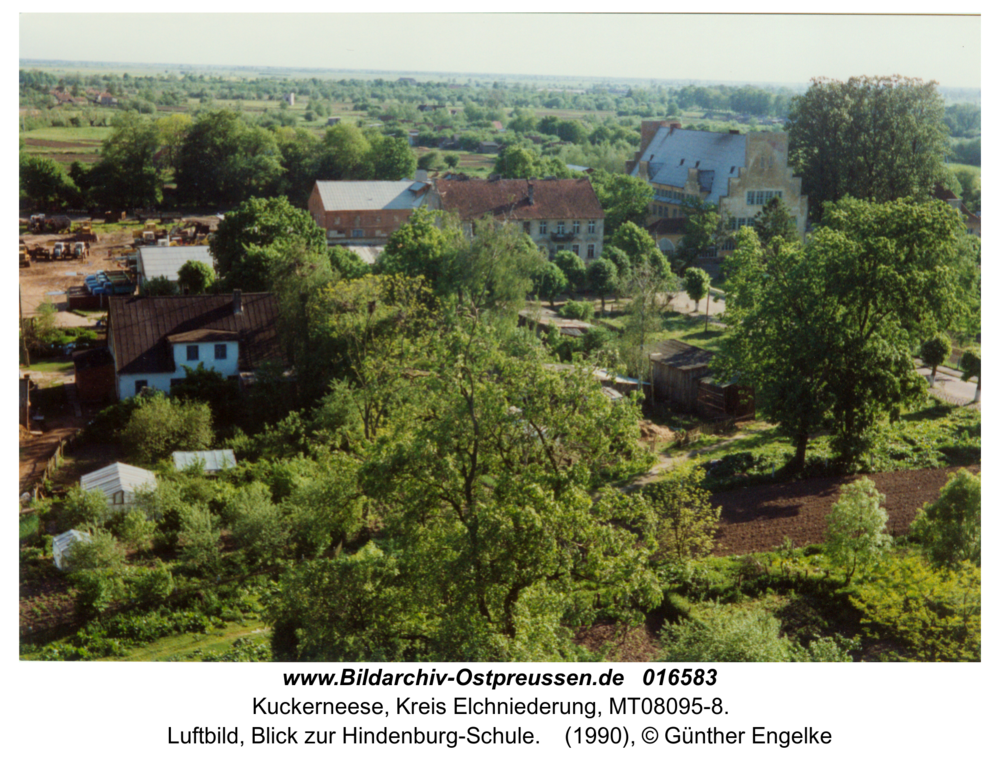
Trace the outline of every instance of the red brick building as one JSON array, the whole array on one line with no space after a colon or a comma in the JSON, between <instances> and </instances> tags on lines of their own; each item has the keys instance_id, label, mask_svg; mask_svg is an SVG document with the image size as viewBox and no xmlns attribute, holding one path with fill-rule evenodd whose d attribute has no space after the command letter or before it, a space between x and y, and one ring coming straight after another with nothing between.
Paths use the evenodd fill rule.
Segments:
<instances>
[{"instance_id":1,"label":"red brick building","mask_svg":"<svg viewBox=\"0 0 1000 763\"><path fill-rule=\"evenodd\" d=\"M316 223L326 231L329 245L351 244L377 246L385 245L389 236L407 222L414 209L426 207L432 185L424 179L413 181L404 179L399 181L316 181L308 203L308 208Z\"/></svg>"}]
</instances>

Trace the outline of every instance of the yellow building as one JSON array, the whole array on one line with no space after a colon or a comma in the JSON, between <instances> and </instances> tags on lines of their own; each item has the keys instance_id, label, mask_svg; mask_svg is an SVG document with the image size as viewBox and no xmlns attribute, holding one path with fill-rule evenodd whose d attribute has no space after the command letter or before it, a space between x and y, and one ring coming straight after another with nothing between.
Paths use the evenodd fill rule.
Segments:
<instances>
[{"instance_id":1,"label":"yellow building","mask_svg":"<svg viewBox=\"0 0 1000 763\"><path fill-rule=\"evenodd\" d=\"M807 197L801 193L801 179L793 176L788 164L788 136L784 133L762 132L742 134L734 130L724 133L682 129L679 122L661 121L643 121L640 149L627 167L630 175L644 179L652 186L654 197L649 207L648 225L663 251L670 252L683 235L683 225L673 221L684 217L684 202L694 200L716 204L721 214L730 220L733 229L750 224L766 203L774 197L780 198L789 209L800 235L804 237L808 210Z\"/></svg>"}]
</instances>

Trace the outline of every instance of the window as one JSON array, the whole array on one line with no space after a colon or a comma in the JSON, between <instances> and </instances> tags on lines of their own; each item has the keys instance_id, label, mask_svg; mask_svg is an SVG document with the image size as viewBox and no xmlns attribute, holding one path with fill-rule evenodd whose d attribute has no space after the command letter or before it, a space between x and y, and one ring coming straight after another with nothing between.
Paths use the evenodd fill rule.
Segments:
<instances>
[{"instance_id":1,"label":"window","mask_svg":"<svg viewBox=\"0 0 1000 763\"><path fill-rule=\"evenodd\" d=\"M589 260L595 257L595 244L592 243L587 245L587 256Z\"/></svg>"},{"instance_id":2,"label":"window","mask_svg":"<svg viewBox=\"0 0 1000 763\"><path fill-rule=\"evenodd\" d=\"M592 234L596 232L596 220L588 220L588 234Z\"/></svg>"},{"instance_id":3,"label":"window","mask_svg":"<svg viewBox=\"0 0 1000 763\"><path fill-rule=\"evenodd\" d=\"M227 360L227 344L216 344L214 347L214 356L216 360Z\"/></svg>"},{"instance_id":4,"label":"window","mask_svg":"<svg viewBox=\"0 0 1000 763\"><path fill-rule=\"evenodd\" d=\"M523 223L523 227L524 233L528 234L529 236L531 233L531 225L530 220L529 222L525 222Z\"/></svg>"},{"instance_id":5,"label":"window","mask_svg":"<svg viewBox=\"0 0 1000 763\"><path fill-rule=\"evenodd\" d=\"M580 233L580 222L575 220L572 224L572 230L574 235L576 235Z\"/></svg>"},{"instance_id":6,"label":"window","mask_svg":"<svg viewBox=\"0 0 1000 763\"><path fill-rule=\"evenodd\" d=\"M575 255L579 256L580 249L579 245L575 244L573 245L572 246L572 250Z\"/></svg>"},{"instance_id":7,"label":"window","mask_svg":"<svg viewBox=\"0 0 1000 763\"><path fill-rule=\"evenodd\" d=\"M565 234L565 225L564 221L558 221L557 226L556 233L560 235Z\"/></svg>"},{"instance_id":8,"label":"window","mask_svg":"<svg viewBox=\"0 0 1000 763\"><path fill-rule=\"evenodd\" d=\"M781 199L783 196L783 191L764 191L748 191L746 194L746 201L747 205L752 205L757 206L766 204L773 198Z\"/></svg>"},{"instance_id":9,"label":"window","mask_svg":"<svg viewBox=\"0 0 1000 763\"><path fill-rule=\"evenodd\" d=\"M355 238L364 238L364 229L352 229L351 236Z\"/></svg>"},{"instance_id":10,"label":"window","mask_svg":"<svg viewBox=\"0 0 1000 763\"><path fill-rule=\"evenodd\" d=\"M199 347L196 345L188 345L186 348L186 359L189 361L199 361Z\"/></svg>"},{"instance_id":11,"label":"window","mask_svg":"<svg viewBox=\"0 0 1000 763\"><path fill-rule=\"evenodd\" d=\"M564 245L560 245L562 244L556 246L556 251L562 251L565 249Z\"/></svg>"},{"instance_id":12,"label":"window","mask_svg":"<svg viewBox=\"0 0 1000 763\"><path fill-rule=\"evenodd\" d=\"M547 233L547 221L543 220L539 222L539 234L543 235Z\"/></svg>"},{"instance_id":13,"label":"window","mask_svg":"<svg viewBox=\"0 0 1000 763\"><path fill-rule=\"evenodd\" d=\"M135 381L135 394L140 394L144 388L148 386L148 380L143 379Z\"/></svg>"}]
</instances>

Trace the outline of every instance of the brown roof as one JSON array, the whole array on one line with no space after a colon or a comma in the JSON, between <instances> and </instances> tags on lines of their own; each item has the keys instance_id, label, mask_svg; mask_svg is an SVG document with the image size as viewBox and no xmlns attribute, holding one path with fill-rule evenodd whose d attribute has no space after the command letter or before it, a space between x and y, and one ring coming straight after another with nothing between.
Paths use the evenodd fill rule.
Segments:
<instances>
[{"instance_id":1,"label":"brown roof","mask_svg":"<svg viewBox=\"0 0 1000 763\"><path fill-rule=\"evenodd\" d=\"M488 214L513 220L556 219L603 219L604 212L588 179L559 179L547 180L501 179L493 180L469 179L465 180L440 180L436 183L443 210L456 212L462 220L474 220ZM529 186L534 186L534 204L529 203Z\"/></svg>"},{"instance_id":2,"label":"brown roof","mask_svg":"<svg viewBox=\"0 0 1000 763\"><path fill-rule=\"evenodd\" d=\"M278 307L275 295L268 293L242 294L242 313L234 314L232 295L167 296L159 297L111 297L109 308L109 332L112 338L117 373L131 374L171 372L175 370L169 338L178 339L178 335L213 336L220 332L230 340L239 336L239 370L244 371L254 370L267 361L284 361L276 329Z\"/></svg>"},{"instance_id":3,"label":"brown roof","mask_svg":"<svg viewBox=\"0 0 1000 763\"><path fill-rule=\"evenodd\" d=\"M677 340L669 339L661 342L650 348L650 359L675 368L684 369L698 368L709 364L713 356L712 352Z\"/></svg>"}]
</instances>

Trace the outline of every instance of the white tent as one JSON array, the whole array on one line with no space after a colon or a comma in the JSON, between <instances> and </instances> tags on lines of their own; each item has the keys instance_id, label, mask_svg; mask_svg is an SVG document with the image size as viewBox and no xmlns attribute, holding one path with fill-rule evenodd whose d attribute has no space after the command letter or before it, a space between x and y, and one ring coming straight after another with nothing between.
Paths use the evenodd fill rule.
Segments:
<instances>
[{"instance_id":1,"label":"white tent","mask_svg":"<svg viewBox=\"0 0 1000 763\"><path fill-rule=\"evenodd\" d=\"M61 570L66 570L67 556L71 548L77 543L81 542L86 543L90 543L92 539L88 533L79 531L74 529L66 532L53 538L53 550L54 562L57 568Z\"/></svg>"},{"instance_id":2,"label":"white tent","mask_svg":"<svg viewBox=\"0 0 1000 763\"><path fill-rule=\"evenodd\" d=\"M132 503L136 491L140 489L154 489L156 485L156 478L154 472L118 462L83 476L80 481L81 488L85 490L99 490L104 493L110 506L121 506Z\"/></svg>"},{"instance_id":3,"label":"white tent","mask_svg":"<svg viewBox=\"0 0 1000 763\"><path fill-rule=\"evenodd\" d=\"M205 474L215 474L224 469L234 467L236 463L234 452L230 449L188 452L177 451L172 453L174 464L178 470L182 470L196 463L200 464Z\"/></svg>"}]
</instances>

